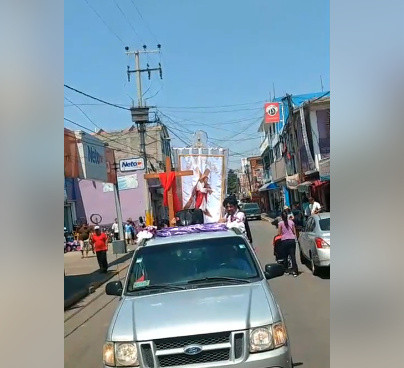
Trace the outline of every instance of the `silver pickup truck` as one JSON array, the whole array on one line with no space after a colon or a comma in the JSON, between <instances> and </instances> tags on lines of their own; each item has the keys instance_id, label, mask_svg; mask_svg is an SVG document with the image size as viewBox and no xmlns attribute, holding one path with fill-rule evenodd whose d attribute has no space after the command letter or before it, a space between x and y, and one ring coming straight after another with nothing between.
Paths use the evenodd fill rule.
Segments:
<instances>
[{"instance_id":1,"label":"silver pickup truck","mask_svg":"<svg viewBox=\"0 0 404 368\"><path fill-rule=\"evenodd\" d=\"M167 367L217 368L221 367L278 368L293 368L290 347L285 324L280 309L266 280L283 275L283 266L276 264L267 264L264 271L246 237L237 231L224 228L220 230L169 236L156 236L143 242L134 253L124 284L119 281L111 282L106 285L106 294L120 296L120 302L111 321L103 349L103 367L146 367L150 368Z\"/></svg>"}]
</instances>

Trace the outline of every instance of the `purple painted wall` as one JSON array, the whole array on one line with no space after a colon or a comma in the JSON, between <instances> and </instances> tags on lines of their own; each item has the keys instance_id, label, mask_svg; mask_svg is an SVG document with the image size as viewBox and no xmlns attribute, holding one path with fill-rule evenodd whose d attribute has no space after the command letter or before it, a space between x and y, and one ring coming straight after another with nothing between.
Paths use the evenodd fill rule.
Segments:
<instances>
[{"instance_id":1,"label":"purple painted wall","mask_svg":"<svg viewBox=\"0 0 404 368\"><path fill-rule=\"evenodd\" d=\"M90 224L90 215L98 212L102 217L102 221L101 225L113 223L115 218L117 217L113 192L103 192L103 183L101 182L89 180L79 180L79 187L87 219ZM146 206L145 199L145 189L144 170L140 170L138 171L129 173L125 175L128 175L136 173L138 180L138 188L132 189L120 190L119 194L120 198L123 220L126 221L130 216L133 220L137 220L140 216L145 217L145 210ZM119 176L124 176L124 174L119 174Z\"/></svg>"}]
</instances>

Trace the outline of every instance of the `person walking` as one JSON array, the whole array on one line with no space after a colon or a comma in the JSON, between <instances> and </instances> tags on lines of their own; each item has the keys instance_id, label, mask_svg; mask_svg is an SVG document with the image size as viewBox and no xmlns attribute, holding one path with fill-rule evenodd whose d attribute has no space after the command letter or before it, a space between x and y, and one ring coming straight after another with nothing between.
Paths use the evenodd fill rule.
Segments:
<instances>
[{"instance_id":1,"label":"person walking","mask_svg":"<svg viewBox=\"0 0 404 368\"><path fill-rule=\"evenodd\" d=\"M117 240L119 240L119 227L117 219L115 217L115 220L112 226L112 230L114 235L114 239Z\"/></svg>"},{"instance_id":2,"label":"person walking","mask_svg":"<svg viewBox=\"0 0 404 368\"><path fill-rule=\"evenodd\" d=\"M284 260L284 264L286 271L288 268L288 256L292 257L291 258L292 266L292 273L294 277L298 277L298 269L296 261L296 232L294 222L288 218L288 214L287 211L283 211L281 217L282 215L282 221L279 222L278 227L278 233L281 237L281 241L282 255Z\"/></svg>"},{"instance_id":3,"label":"person walking","mask_svg":"<svg viewBox=\"0 0 404 368\"><path fill-rule=\"evenodd\" d=\"M100 270L103 273L107 273L108 269L107 254L106 254L108 249L107 242L108 238L106 234L102 232L99 226L95 226L94 229L94 233L92 234L90 239L93 246L95 250L96 255Z\"/></svg>"},{"instance_id":4,"label":"person walking","mask_svg":"<svg viewBox=\"0 0 404 368\"><path fill-rule=\"evenodd\" d=\"M127 243L127 247L128 246L131 244L132 240L132 226L130 222L128 220L127 223L125 225L125 239Z\"/></svg>"},{"instance_id":5,"label":"person walking","mask_svg":"<svg viewBox=\"0 0 404 368\"><path fill-rule=\"evenodd\" d=\"M86 223L82 225L78 231L79 239L79 244L81 248L81 252L82 256L81 258L84 258L84 251L86 255L86 258L88 258L89 246L89 238L91 230L91 229Z\"/></svg>"}]
</instances>

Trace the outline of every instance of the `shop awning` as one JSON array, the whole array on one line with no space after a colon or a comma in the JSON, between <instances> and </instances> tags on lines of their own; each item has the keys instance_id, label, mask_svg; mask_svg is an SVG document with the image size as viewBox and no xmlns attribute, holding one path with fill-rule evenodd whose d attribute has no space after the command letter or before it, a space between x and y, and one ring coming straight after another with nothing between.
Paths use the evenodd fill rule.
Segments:
<instances>
[{"instance_id":1,"label":"shop awning","mask_svg":"<svg viewBox=\"0 0 404 368\"><path fill-rule=\"evenodd\" d=\"M302 183L301 182L298 186L297 184L297 188L299 192L303 192L307 191L308 187L309 187L314 183L311 181L306 181Z\"/></svg>"},{"instance_id":2,"label":"shop awning","mask_svg":"<svg viewBox=\"0 0 404 368\"><path fill-rule=\"evenodd\" d=\"M272 190L279 189L278 185L275 183L270 182L272 183L267 183L260 187L259 189L260 193L261 191Z\"/></svg>"}]
</instances>

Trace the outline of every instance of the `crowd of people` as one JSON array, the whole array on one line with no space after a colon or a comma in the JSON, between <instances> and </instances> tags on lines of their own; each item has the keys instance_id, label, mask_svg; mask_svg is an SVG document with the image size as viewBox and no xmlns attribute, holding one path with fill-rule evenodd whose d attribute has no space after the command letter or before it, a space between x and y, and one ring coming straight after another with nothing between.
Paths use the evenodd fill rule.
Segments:
<instances>
[{"instance_id":1,"label":"crowd of people","mask_svg":"<svg viewBox=\"0 0 404 368\"><path fill-rule=\"evenodd\" d=\"M99 266L100 272L105 273L108 271L107 253L108 249L108 244L114 240L120 240L120 231L117 218L112 225L110 233L106 230L102 230L100 226L96 225L90 225L86 222L76 228L75 237L79 243L82 259L87 258L91 251L97 258ZM123 230L124 236L127 246L134 245L136 241L136 234L146 226L142 217L139 217L139 220L135 222L130 217L123 225Z\"/></svg>"},{"instance_id":2,"label":"crowd of people","mask_svg":"<svg viewBox=\"0 0 404 368\"><path fill-rule=\"evenodd\" d=\"M290 258L292 266L291 272L295 278L298 276L298 268L296 260L296 240L299 234L299 230L304 226L308 217L314 214L320 213L323 207L312 197L304 198L301 206L297 203L293 204L292 209L287 206L284 207L280 219L276 219L272 224L277 226L278 232L273 244L277 247L276 253L278 258L283 260L286 269L288 266L288 258ZM108 245L109 241L120 239L120 227L116 218L111 228L111 239L98 225L94 226L84 223L77 231L77 235L81 251L82 258L87 258L90 251L96 255L99 266L101 272L107 272L108 268L107 255ZM238 201L233 194L223 200L224 215L218 222L226 224L228 228L238 228L241 232L245 234L252 245L253 241L249 225L245 214L240 209ZM137 234L146 228L146 224L141 216L136 222L129 218L123 225L123 229L124 239L128 247L134 245L137 239ZM176 225L177 219L173 219L170 223L167 219L159 222L158 229Z\"/></svg>"}]
</instances>

